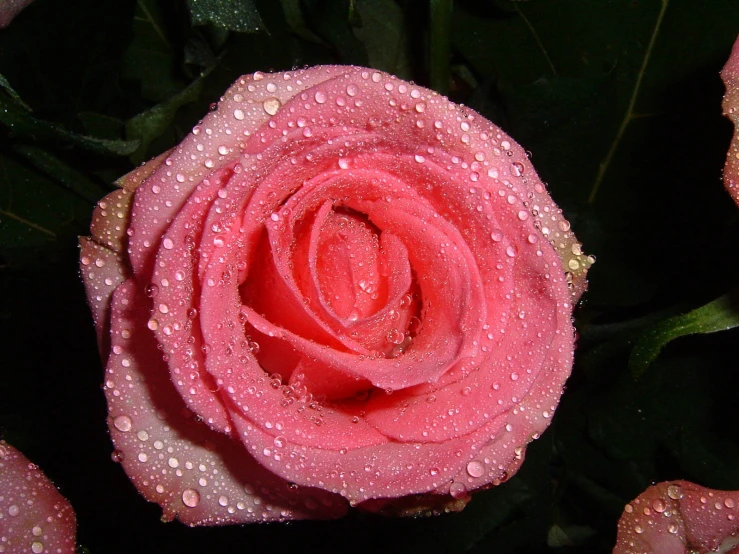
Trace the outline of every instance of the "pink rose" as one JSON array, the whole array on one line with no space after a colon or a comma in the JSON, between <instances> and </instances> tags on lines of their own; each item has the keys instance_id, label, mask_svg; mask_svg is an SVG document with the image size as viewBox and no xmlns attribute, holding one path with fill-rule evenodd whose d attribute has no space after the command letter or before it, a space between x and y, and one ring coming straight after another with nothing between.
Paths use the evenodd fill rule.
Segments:
<instances>
[{"instance_id":1,"label":"pink rose","mask_svg":"<svg viewBox=\"0 0 739 554\"><path fill-rule=\"evenodd\" d=\"M10 554L24 552L24 553L75 554L76 519L74 511L69 503L57 490L45 475L21 453L6 442L0 439L0 552Z\"/></svg>"},{"instance_id":2,"label":"pink rose","mask_svg":"<svg viewBox=\"0 0 739 554\"><path fill-rule=\"evenodd\" d=\"M393 513L462 509L472 491L500 483L518 470L526 445L547 427L571 369L573 354L572 308L585 286L585 272L590 263L520 146L482 116L433 92L376 71L359 67L327 66L292 72L243 76L181 144L120 180L121 189L102 200L94 215L90 238L82 239L81 266L106 368L105 388L116 455L144 497L163 506L165 515L193 525L341 516L349 504Z\"/></svg>"},{"instance_id":3,"label":"pink rose","mask_svg":"<svg viewBox=\"0 0 739 554\"><path fill-rule=\"evenodd\" d=\"M724 182L727 189L736 203L739 204L739 86L739 37L734 45L729 59L722 70L721 75L726 91L723 101L723 107L724 115L730 118L735 127L734 135L728 151L726 163L724 169Z\"/></svg>"},{"instance_id":4,"label":"pink rose","mask_svg":"<svg viewBox=\"0 0 739 554\"><path fill-rule=\"evenodd\" d=\"M661 482L651 487L626 506L618 525L618 536L614 554L686 554L694 552L720 552L726 554L739 554L739 491L721 491L705 488L686 481Z\"/></svg>"}]
</instances>

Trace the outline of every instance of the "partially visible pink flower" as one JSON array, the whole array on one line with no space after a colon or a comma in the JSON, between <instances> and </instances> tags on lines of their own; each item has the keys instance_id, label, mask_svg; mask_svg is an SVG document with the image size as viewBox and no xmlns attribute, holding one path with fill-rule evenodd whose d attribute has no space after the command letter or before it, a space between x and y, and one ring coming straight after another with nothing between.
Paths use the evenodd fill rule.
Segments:
<instances>
[{"instance_id":1,"label":"partially visible pink flower","mask_svg":"<svg viewBox=\"0 0 739 554\"><path fill-rule=\"evenodd\" d=\"M735 130L732 142L729 148L724 169L724 183L735 202L739 203L739 85L739 37L734 45L729 59L721 72L721 76L726 88L722 106L724 115L734 122Z\"/></svg>"},{"instance_id":2,"label":"partially visible pink flower","mask_svg":"<svg viewBox=\"0 0 739 554\"><path fill-rule=\"evenodd\" d=\"M6 28L17 15L24 9L34 1L32 0L0 0L0 29Z\"/></svg>"},{"instance_id":3,"label":"partially visible pink flower","mask_svg":"<svg viewBox=\"0 0 739 554\"><path fill-rule=\"evenodd\" d=\"M8 554L16 553L55 554L72 554L75 550L76 520L75 514L71 506L38 467L5 441L0 441L0 552Z\"/></svg>"},{"instance_id":4,"label":"partially visible pink flower","mask_svg":"<svg viewBox=\"0 0 739 554\"><path fill-rule=\"evenodd\" d=\"M699 554L713 552L728 554L739 554L739 491L721 491L705 488L687 481L661 482L651 487L626 506L618 525L618 535L614 554Z\"/></svg>"}]
</instances>

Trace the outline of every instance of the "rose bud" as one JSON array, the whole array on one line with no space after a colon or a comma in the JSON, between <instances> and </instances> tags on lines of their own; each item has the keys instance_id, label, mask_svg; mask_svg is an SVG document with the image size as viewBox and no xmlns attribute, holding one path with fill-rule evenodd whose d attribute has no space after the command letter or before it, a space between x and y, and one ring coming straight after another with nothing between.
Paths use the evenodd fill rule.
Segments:
<instances>
[{"instance_id":1,"label":"rose bud","mask_svg":"<svg viewBox=\"0 0 739 554\"><path fill-rule=\"evenodd\" d=\"M719 552L727 554L739 554L739 491L721 491L705 488L686 481L661 482L649 488L626 506L618 525L618 536L614 554L687 554L693 552Z\"/></svg>"},{"instance_id":2,"label":"rose bud","mask_svg":"<svg viewBox=\"0 0 739 554\"><path fill-rule=\"evenodd\" d=\"M73 508L35 464L31 463L25 456L5 441L0 440L0 552L10 554L22 552L40 554L71 554L75 553L76 518Z\"/></svg>"},{"instance_id":3,"label":"rose bud","mask_svg":"<svg viewBox=\"0 0 739 554\"><path fill-rule=\"evenodd\" d=\"M591 264L518 143L480 115L433 92L369 68L328 66L285 73L258 73L240 78L180 145L120 179L121 189L104 198L96 209L89 238L82 239L81 267L106 369L105 386L116 456L141 494L164 508L164 516L195 525L341 516L350 505L384 513L409 514L462 509L473 491L501 483L520 467L526 445L548 426L573 363L572 309L585 287L585 272Z\"/></svg>"}]
</instances>

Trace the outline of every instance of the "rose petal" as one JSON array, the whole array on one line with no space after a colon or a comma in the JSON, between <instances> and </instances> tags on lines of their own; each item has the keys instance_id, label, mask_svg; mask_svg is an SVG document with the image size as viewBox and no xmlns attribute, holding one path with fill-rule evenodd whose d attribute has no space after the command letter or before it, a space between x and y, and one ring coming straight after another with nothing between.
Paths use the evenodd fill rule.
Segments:
<instances>
[{"instance_id":1,"label":"rose petal","mask_svg":"<svg viewBox=\"0 0 739 554\"><path fill-rule=\"evenodd\" d=\"M130 279L118 288L113 298L112 319L112 352L106 370L105 391L109 407L111 436L116 448L114 455L122 464L130 479L145 498L162 506L164 519L176 518L189 525L211 525L263 521L338 517L346 511L346 503L325 491L293 486L258 465L240 443L227 435L213 431L188 410L172 385L153 336L146 332L147 311L142 308L144 300Z\"/></svg>"},{"instance_id":2,"label":"rose petal","mask_svg":"<svg viewBox=\"0 0 739 554\"><path fill-rule=\"evenodd\" d=\"M0 552L14 553L27 552L38 553L73 554L75 550L76 520L74 511L69 503L57 490L41 470L5 441L0 440Z\"/></svg>"},{"instance_id":3,"label":"rose petal","mask_svg":"<svg viewBox=\"0 0 739 554\"><path fill-rule=\"evenodd\" d=\"M661 482L651 487L626 506L618 525L618 536L614 554L686 554L690 552L733 552L739 545L739 491L719 491L705 488L686 481Z\"/></svg>"},{"instance_id":4,"label":"rose petal","mask_svg":"<svg viewBox=\"0 0 739 554\"><path fill-rule=\"evenodd\" d=\"M104 362L107 358L109 350L110 305L111 297L117 286L121 284L128 276L128 269L121 255L98 243L90 238L82 237L80 241L80 271L84 284L89 307L91 311L97 334L99 352Z\"/></svg>"},{"instance_id":5,"label":"rose petal","mask_svg":"<svg viewBox=\"0 0 739 554\"><path fill-rule=\"evenodd\" d=\"M215 167L220 167L236 161L252 133L269 120L272 114L291 98L308 88L344 72L346 68L339 66L323 66L320 71L298 71L272 75L257 73L243 77L224 94L217 110L208 114L185 140L172 151L164 164L147 181L147 186L137 194L132 216L134 233L130 245L131 262L138 279L147 283L152 272L156 248L169 223L178 212L194 188Z\"/></svg>"},{"instance_id":6,"label":"rose petal","mask_svg":"<svg viewBox=\"0 0 739 554\"><path fill-rule=\"evenodd\" d=\"M739 204L739 37L734 45L729 59L720 74L726 88L722 104L724 115L730 119L734 125L734 133L727 157L724 169L724 183L729 193L736 203Z\"/></svg>"},{"instance_id":7,"label":"rose petal","mask_svg":"<svg viewBox=\"0 0 739 554\"><path fill-rule=\"evenodd\" d=\"M0 0L0 29L5 29L20 12L33 2L33 0Z\"/></svg>"}]
</instances>

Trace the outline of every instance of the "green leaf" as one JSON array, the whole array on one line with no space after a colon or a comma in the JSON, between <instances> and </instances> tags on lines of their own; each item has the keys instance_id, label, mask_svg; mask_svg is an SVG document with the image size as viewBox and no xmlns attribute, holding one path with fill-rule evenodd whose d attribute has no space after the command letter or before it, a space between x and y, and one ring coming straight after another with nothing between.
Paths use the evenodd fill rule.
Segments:
<instances>
[{"instance_id":1,"label":"green leaf","mask_svg":"<svg viewBox=\"0 0 739 554\"><path fill-rule=\"evenodd\" d=\"M211 23L219 27L238 32L253 33L265 30L265 26L252 0L186 0L193 25L197 26Z\"/></svg>"},{"instance_id":2,"label":"green leaf","mask_svg":"<svg viewBox=\"0 0 739 554\"><path fill-rule=\"evenodd\" d=\"M329 44L336 49L342 63L367 66L369 62L366 47L355 35L353 28L361 25L354 0L347 1L343 0L302 0L301 5L304 19L312 30Z\"/></svg>"},{"instance_id":3,"label":"green leaf","mask_svg":"<svg viewBox=\"0 0 739 554\"><path fill-rule=\"evenodd\" d=\"M357 0L356 8L363 25L354 29L354 35L366 46L370 66L390 73L404 79L412 79L411 43L405 29L407 24L405 15L400 7L392 0Z\"/></svg>"},{"instance_id":4,"label":"green leaf","mask_svg":"<svg viewBox=\"0 0 739 554\"><path fill-rule=\"evenodd\" d=\"M0 74L0 86L15 102L19 104L29 111L32 109L22 100L20 96L12 87L6 77Z\"/></svg>"},{"instance_id":5,"label":"green leaf","mask_svg":"<svg viewBox=\"0 0 739 554\"><path fill-rule=\"evenodd\" d=\"M431 87L444 95L448 94L450 82L450 49L451 39L450 32L451 24L452 0L430 0L430 61Z\"/></svg>"},{"instance_id":6,"label":"green leaf","mask_svg":"<svg viewBox=\"0 0 739 554\"><path fill-rule=\"evenodd\" d=\"M100 154L114 156L126 156L132 154L139 146L138 141L108 140L78 134L68 131L59 125L38 119L32 115L20 104L0 96L0 122L4 125L17 137L23 137L51 142L59 142L81 148L88 151Z\"/></svg>"},{"instance_id":7,"label":"green leaf","mask_svg":"<svg viewBox=\"0 0 739 554\"><path fill-rule=\"evenodd\" d=\"M74 240L74 236L85 231L94 202L104 193L95 186L89 186L86 179L73 186L69 180L74 177L75 172L61 163L56 163L57 170L64 167L65 175L60 177L67 182L68 188L75 187L75 195L59 185L60 175L51 176L56 161L48 154L28 148L21 157L4 150L0 155L0 260L3 265L17 266L35 257L37 253L58 242L63 236ZM40 165L44 170L38 171ZM16 147L20 151L22 147Z\"/></svg>"},{"instance_id":8,"label":"green leaf","mask_svg":"<svg viewBox=\"0 0 739 554\"><path fill-rule=\"evenodd\" d=\"M706 334L731 329L739 326L739 305L738 300L739 288L703 306L685 314L669 318L658 323L645 330L630 354L629 367L634 377L640 377L657 357L664 346L679 337L696 334Z\"/></svg>"},{"instance_id":9,"label":"green leaf","mask_svg":"<svg viewBox=\"0 0 739 554\"><path fill-rule=\"evenodd\" d=\"M30 165L34 167L41 173L60 184L65 188L93 205L108 191L90 180L83 174L68 165L56 157L42 149L34 146L17 144L11 147L13 151L23 158Z\"/></svg>"},{"instance_id":10,"label":"green leaf","mask_svg":"<svg viewBox=\"0 0 739 554\"><path fill-rule=\"evenodd\" d=\"M135 116L126 122L126 136L135 141L141 146L132 154L132 161L137 164L148 158L147 150L152 141L167 131L178 109L188 103L196 101L200 96L205 79L210 72L209 69L184 89L164 103L159 104L146 111Z\"/></svg>"},{"instance_id":11,"label":"green leaf","mask_svg":"<svg viewBox=\"0 0 739 554\"><path fill-rule=\"evenodd\" d=\"M178 72L179 52L178 52L176 20L172 14L162 10L160 3L153 0L137 0L133 25L133 39L123 56L122 77L127 80L139 81L141 89L141 95L147 100L154 102L161 102L176 94L186 86L186 82Z\"/></svg>"}]
</instances>

